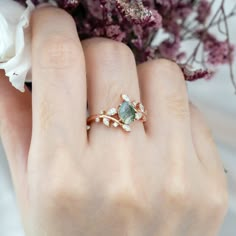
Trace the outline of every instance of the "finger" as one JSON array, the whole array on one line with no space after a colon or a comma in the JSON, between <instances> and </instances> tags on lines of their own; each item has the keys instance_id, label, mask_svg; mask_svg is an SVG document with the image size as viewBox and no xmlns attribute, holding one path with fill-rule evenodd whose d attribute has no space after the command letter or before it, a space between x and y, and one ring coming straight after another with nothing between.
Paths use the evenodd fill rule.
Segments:
<instances>
[{"instance_id":1,"label":"finger","mask_svg":"<svg viewBox=\"0 0 236 236\"><path fill-rule=\"evenodd\" d=\"M82 48L77 33L75 24L71 16L64 11L53 7L37 9L32 17L32 30L33 68L32 66L33 82L33 144L47 146L52 150L59 146L62 147L69 147L71 152L78 152L77 148L81 148L85 145L87 140L86 121L86 86L85 63Z\"/></svg>"},{"instance_id":2,"label":"finger","mask_svg":"<svg viewBox=\"0 0 236 236\"><path fill-rule=\"evenodd\" d=\"M82 41L82 44L86 60L87 77L88 83L88 103L90 114L98 114L102 110L106 111L114 107L116 109L121 102L120 95L123 94L127 94L131 100L139 101L140 97L139 84L134 56L130 49L124 44L107 39L101 38L96 38L88 40ZM100 124L95 127L92 127L90 131L90 135L100 137L100 134L107 130L106 137L109 140L114 133L124 134L125 132L121 130L117 131L118 128L111 127L110 130L102 124ZM133 134L128 135L134 135L134 133L143 131L143 126L141 122L135 122L130 125Z\"/></svg>"},{"instance_id":3,"label":"finger","mask_svg":"<svg viewBox=\"0 0 236 236\"><path fill-rule=\"evenodd\" d=\"M161 59L159 60L155 60L143 63L138 66L138 70L142 99L147 106L148 114L148 119L145 126L147 132L151 137L155 136L168 141L169 144L172 139L176 144L181 145L186 146L186 140L190 140L191 136L189 113L188 99L186 87L183 75L179 67L174 63L167 60Z\"/></svg>"},{"instance_id":4,"label":"finger","mask_svg":"<svg viewBox=\"0 0 236 236\"><path fill-rule=\"evenodd\" d=\"M223 174L223 166L218 152L211 133L206 121L203 116L194 104L190 104L191 124L192 136L194 145L199 159L205 168L206 167L209 171L213 171L218 174L220 170Z\"/></svg>"},{"instance_id":5,"label":"finger","mask_svg":"<svg viewBox=\"0 0 236 236\"><path fill-rule=\"evenodd\" d=\"M25 176L27 171L27 159L31 137L31 94L25 86L25 92L23 93L20 92L14 88L13 88L8 79L4 76L4 72L0 70L0 133L3 145L5 150L9 165L13 181L18 197L22 204L19 205L23 206L23 202L26 198L26 187L27 185Z\"/></svg>"}]
</instances>

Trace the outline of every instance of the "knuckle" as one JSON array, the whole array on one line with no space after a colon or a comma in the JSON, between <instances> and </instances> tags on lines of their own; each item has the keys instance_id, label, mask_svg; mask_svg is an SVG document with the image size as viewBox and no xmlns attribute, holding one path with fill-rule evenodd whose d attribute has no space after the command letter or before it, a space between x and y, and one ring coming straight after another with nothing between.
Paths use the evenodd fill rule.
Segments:
<instances>
[{"instance_id":1,"label":"knuckle","mask_svg":"<svg viewBox=\"0 0 236 236\"><path fill-rule=\"evenodd\" d=\"M114 179L111 184L107 187L106 192L107 200L111 205L115 207L119 207L121 209L130 209L130 211L137 211L135 210L143 211L147 210L146 207L146 201L145 203L146 195L144 189L142 185L137 185L137 184L132 173L131 167L128 166L128 162L127 160L127 164L125 163L121 165L127 165L127 167L121 168L122 169L119 173Z\"/></svg>"},{"instance_id":2,"label":"knuckle","mask_svg":"<svg viewBox=\"0 0 236 236\"><path fill-rule=\"evenodd\" d=\"M52 202L56 202L57 204L64 200L69 200L69 198L71 198L70 194L71 194L66 187L66 184L62 182L62 180L58 177L54 177L53 180L48 183L47 182L47 187L45 191L45 195L48 201Z\"/></svg>"},{"instance_id":3,"label":"knuckle","mask_svg":"<svg viewBox=\"0 0 236 236\"><path fill-rule=\"evenodd\" d=\"M132 211L138 210L139 211L145 210L144 202L141 201L138 196L134 195L132 192L128 191L119 191L121 192L116 192L116 193L109 196L109 198L108 202L110 202L112 206L117 207L118 207L121 209L126 209Z\"/></svg>"},{"instance_id":4,"label":"knuckle","mask_svg":"<svg viewBox=\"0 0 236 236\"><path fill-rule=\"evenodd\" d=\"M213 194L212 195L209 202L210 208L215 214L219 214L220 215L225 214L226 210L227 212L228 204L228 194L227 190L222 191L221 192L217 191L217 193Z\"/></svg>"},{"instance_id":5,"label":"knuckle","mask_svg":"<svg viewBox=\"0 0 236 236\"><path fill-rule=\"evenodd\" d=\"M66 186L66 184L58 183L50 184L50 182L46 188L45 188L43 193L41 193L40 198L40 200L36 202L43 211L45 210L48 212L54 212L62 208L66 209L70 202L75 202L75 193L71 193L73 192L64 186ZM80 196L76 196L78 200ZM76 203L78 206L78 201ZM77 207L75 204L74 207Z\"/></svg>"},{"instance_id":6,"label":"knuckle","mask_svg":"<svg viewBox=\"0 0 236 236\"><path fill-rule=\"evenodd\" d=\"M40 65L44 68L49 68L61 69L66 68L72 66L74 61L79 59L79 54L80 56L78 44L75 39L62 35L58 34L54 34L47 37L42 44L40 51L41 56L39 61Z\"/></svg>"},{"instance_id":7,"label":"knuckle","mask_svg":"<svg viewBox=\"0 0 236 236\"><path fill-rule=\"evenodd\" d=\"M58 154L56 162L54 160L54 166L47 171L47 178L45 182L45 176L40 178L41 185L46 182L46 185L42 186L40 190L41 192L41 204L52 209L60 207L68 204L71 202L76 202L77 206L79 205L81 201L88 199L88 188L85 181L84 177L74 170L72 166L74 164L69 161L64 161L70 158L65 157L66 151L59 154L63 157L61 158Z\"/></svg>"},{"instance_id":8,"label":"knuckle","mask_svg":"<svg viewBox=\"0 0 236 236\"><path fill-rule=\"evenodd\" d=\"M191 201L189 192L186 182L183 177L178 176L174 176L170 178L165 186L164 191L166 198L168 202L172 207L177 209L182 210L186 208L189 208L190 205L189 204Z\"/></svg>"},{"instance_id":9,"label":"knuckle","mask_svg":"<svg viewBox=\"0 0 236 236\"><path fill-rule=\"evenodd\" d=\"M41 129L40 129L43 133L46 130L48 130L48 128L52 122L54 114L52 107L51 107L49 102L44 99L41 100L39 107L39 125Z\"/></svg>"},{"instance_id":10,"label":"knuckle","mask_svg":"<svg viewBox=\"0 0 236 236\"><path fill-rule=\"evenodd\" d=\"M164 99L165 99L167 106L168 111L172 114L170 115L174 115L175 118L184 119L189 117L189 111L187 101L185 97L177 92L169 95L166 95Z\"/></svg>"}]
</instances>

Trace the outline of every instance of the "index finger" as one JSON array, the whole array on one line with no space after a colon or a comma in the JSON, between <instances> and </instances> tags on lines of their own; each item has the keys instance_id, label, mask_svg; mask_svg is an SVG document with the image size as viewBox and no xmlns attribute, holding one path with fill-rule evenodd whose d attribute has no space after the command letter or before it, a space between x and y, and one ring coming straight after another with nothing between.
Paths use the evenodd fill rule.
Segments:
<instances>
[{"instance_id":1,"label":"index finger","mask_svg":"<svg viewBox=\"0 0 236 236\"><path fill-rule=\"evenodd\" d=\"M84 56L80 41L78 37L75 23L71 16L64 11L53 7L48 7L36 10L32 17L32 56L33 64L32 68L33 82L33 91L32 95L33 111L33 145L36 138L40 148L49 144L50 148L61 146L70 147L70 151L78 152L77 148L85 144L87 140L86 121L86 103L87 99L86 92L86 82L85 63Z\"/></svg>"}]
</instances>

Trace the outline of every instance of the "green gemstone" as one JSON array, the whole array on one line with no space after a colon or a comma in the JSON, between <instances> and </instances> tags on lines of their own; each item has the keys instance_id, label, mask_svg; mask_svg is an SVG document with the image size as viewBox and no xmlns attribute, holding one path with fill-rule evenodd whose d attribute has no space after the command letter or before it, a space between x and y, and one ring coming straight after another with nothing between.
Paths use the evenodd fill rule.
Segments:
<instances>
[{"instance_id":1,"label":"green gemstone","mask_svg":"<svg viewBox=\"0 0 236 236\"><path fill-rule=\"evenodd\" d=\"M126 102L123 102L120 106L118 110L118 114L120 118L124 124L129 124L134 121L135 117L135 111L132 105L129 103L125 101Z\"/></svg>"}]
</instances>

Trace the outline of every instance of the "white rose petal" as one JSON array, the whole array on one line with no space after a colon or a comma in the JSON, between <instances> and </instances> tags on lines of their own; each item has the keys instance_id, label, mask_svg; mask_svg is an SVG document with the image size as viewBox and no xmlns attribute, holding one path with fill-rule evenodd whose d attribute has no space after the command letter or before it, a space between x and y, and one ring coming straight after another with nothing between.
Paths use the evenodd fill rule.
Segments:
<instances>
[{"instance_id":1,"label":"white rose petal","mask_svg":"<svg viewBox=\"0 0 236 236\"><path fill-rule=\"evenodd\" d=\"M24 83L28 72L31 67L31 40L30 31L28 27L31 13L35 8L32 2L29 0L26 1L27 5L26 9L19 4L11 0L5 0L0 2L0 28L1 32L0 45L0 69L4 69L6 75L9 79L13 86L22 92L24 92Z\"/></svg>"},{"instance_id":2,"label":"white rose petal","mask_svg":"<svg viewBox=\"0 0 236 236\"><path fill-rule=\"evenodd\" d=\"M16 26L19 21L19 19L22 14L24 10L24 7L20 5L20 4L13 1L7 1L0 0L0 31L1 35L0 40L0 63L9 60L14 54L14 46L15 36ZM10 14L10 12L13 12L14 10L14 14Z\"/></svg>"},{"instance_id":3,"label":"white rose petal","mask_svg":"<svg viewBox=\"0 0 236 236\"><path fill-rule=\"evenodd\" d=\"M0 0L0 69L4 69L6 76L8 76L10 81L14 87L24 93L24 84L26 80L27 74L30 74L31 64L31 38L29 26L30 22L30 17L32 12L35 8L34 4L29 0L26 1L27 6L26 8L22 6L18 3L12 0ZM48 1L52 4L55 5L55 1ZM30 81L31 77L27 80Z\"/></svg>"}]
</instances>

